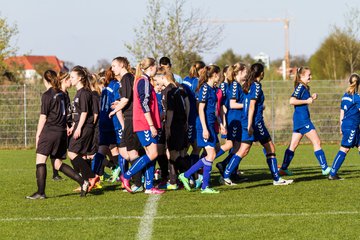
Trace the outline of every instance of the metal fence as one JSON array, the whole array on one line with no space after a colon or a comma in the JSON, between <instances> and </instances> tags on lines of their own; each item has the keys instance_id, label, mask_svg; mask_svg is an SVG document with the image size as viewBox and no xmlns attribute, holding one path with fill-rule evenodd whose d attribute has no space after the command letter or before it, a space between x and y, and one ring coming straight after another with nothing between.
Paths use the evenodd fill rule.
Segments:
<instances>
[{"instance_id":1,"label":"metal fence","mask_svg":"<svg viewBox=\"0 0 360 240\"><path fill-rule=\"evenodd\" d=\"M29 147L34 147L36 130L40 110L41 95L44 90L44 86L26 85L17 85L13 86L0 86L0 148ZM314 80L311 84L311 93L318 93L318 99L310 107L311 118L320 136L322 142L335 142L339 141L341 137L339 133L339 109L341 97L345 90L347 85L346 81L335 80ZM265 96L265 122L270 132L275 143L289 143L292 131L292 123L293 107L289 105L289 98L293 90L293 81L265 81L262 83Z\"/></svg>"}]
</instances>

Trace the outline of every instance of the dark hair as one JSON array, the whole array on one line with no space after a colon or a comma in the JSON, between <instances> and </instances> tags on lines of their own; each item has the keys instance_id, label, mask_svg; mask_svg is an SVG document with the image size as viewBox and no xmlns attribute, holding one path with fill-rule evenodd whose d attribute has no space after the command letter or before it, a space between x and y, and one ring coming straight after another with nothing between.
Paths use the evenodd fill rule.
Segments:
<instances>
[{"instance_id":1,"label":"dark hair","mask_svg":"<svg viewBox=\"0 0 360 240\"><path fill-rule=\"evenodd\" d=\"M73 67L71 71L74 72L76 72L79 77L81 78L80 80L84 87L84 89L90 90L89 75L87 69L81 66L77 65L78 66Z\"/></svg>"},{"instance_id":2,"label":"dark hair","mask_svg":"<svg viewBox=\"0 0 360 240\"><path fill-rule=\"evenodd\" d=\"M70 74L68 72L64 71L60 71L57 75L60 82L65 79L69 78L70 76Z\"/></svg>"},{"instance_id":3,"label":"dark hair","mask_svg":"<svg viewBox=\"0 0 360 240\"><path fill-rule=\"evenodd\" d=\"M248 73L246 74L245 81L243 85L243 90L245 94L248 94L251 84L256 81L256 77L257 79L264 71L264 66L260 63L253 63L250 68Z\"/></svg>"},{"instance_id":4,"label":"dark hair","mask_svg":"<svg viewBox=\"0 0 360 240\"><path fill-rule=\"evenodd\" d=\"M189 77L192 78L197 77L198 79L199 75L199 71L205 67L206 66L204 62L200 61L196 61L191 67L189 73Z\"/></svg>"},{"instance_id":5,"label":"dark hair","mask_svg":"<svg viewBox=\"0 0 360 240\"><path fill-rule=\"evenodd\" d=\"M57 92L60 91L61 85L61 84L58 77L56 72L52 70L46 70L44 73L44 78L47 82L51 84L52 88Z\"/></svg>"},{"instance_id":6,"label":"dark hair","mask_svg":"<svg viewBox=\"0 0 360 240\"><path fill-rule=\"evenodd\" d=\"M360 76L356 73L354 73L350 75L349 80L349 86L346 91L346 92L350 94L354 94L354 93L358 92L360 81Z\"/></svg>"},{"instance_id":7,"label":"dark hair","mask_svg":"<svg viewBox=\"0 0 360 240\"><path fill-rule=\"evenodd\" d=\"M226 78L228 79L229 83L231 83L235 80L235 76L240 72L244 71L246 69L246 65L243 63L237 63L229 67L226 73Z\"/></svg>"},{"instance_id":8,"label":"dark hair","mask_svg":"<svg viewBox=\"0 0 360 240\"><path fill-rule=\"evenodd\" d=\"M112 80L115 78L114 74L110 66L105 72L104 75L105 79L104 82L104 86L107 87L111 81Z\"/></svg>"},{"instance_id":9,"label":"dark hair","mask_svg":"<svg viewBox=\"0 0 360 240\"><path fill-rule=\"evenodd\" d=\"M125 57L117 57L112 60L114 61L118 61L118 62L123 64L124 68L129 72L131 72L131 67L129 62L127 58Z\"/></svg>"},{"instance_id":10,"label":"dark hair","mask_svg":"<svg viewBox=\"0 0 360 240\"><path fill-rule=\"evenodd\" d=\"M167 57L162 57L161 59L160 57L159 64L160 65L167 66L171 67L172 65L170 59Z\"/></svg>"},{"instance_id":11,"label":"dark hair","mask_svg":"<svg viewBox=\"0 0 360 240\"><path fill-rule=\"evenodd\" d=\"M227 78L226 74L229 67L227 64L222 70L222 73L220 79L220 83L225 82L223 81L227 80Z\"/></svg>"},{"instance_id":12,"label":"dark hair","mask_svg":"<svg viewBox=\"0 0 360 240\"><path fill-rule=\"evenodd\" d=\"M212 77L214 73L220 73L220 68L218 66L214 65L210 65L205 67L199 71L199 83L197 88L196 91L199 91L200 87L205 83Z\"/></svg>"},{"instance_id":13,"label":"dark hair","mask_svg":"<svg viewBox=\"0 0 360 240\"><path fill-rule=\"evenodd\" d=\"M304 85L305 88L309 89L309 85L308 87L304 82L301 81L301 76L306 72L304 71L310 70L310 68L305 66L301 66L303 67L297 68L295 76L294 85L295 89L300 83Z\"/></svg>"}]
</instances>

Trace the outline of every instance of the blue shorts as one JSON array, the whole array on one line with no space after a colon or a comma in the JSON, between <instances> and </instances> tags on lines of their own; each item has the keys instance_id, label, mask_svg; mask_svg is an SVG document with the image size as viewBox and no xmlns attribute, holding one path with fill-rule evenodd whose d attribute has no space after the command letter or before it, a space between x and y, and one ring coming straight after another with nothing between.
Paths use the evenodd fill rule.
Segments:
<instances>
[{"instance_id":1,"label":"blue shorts","mask_svg":"<svg viewBox=\"0 0 360 240\"><path fill-rule=\"evenodd\" d=\"M117 144L117 135L115 131L101 131L101 129L99 129L99 146L104 146L102 145L108 146Z\"/></svg>"},{"instance_id":2,"label":"blue shorts","mask_svg":"<svg viewBox=\"0 0 360 240\"><path fill-rule=\"evenodd\" d=\"M197 134L195 124L193 125L188 125L187 136L189 144L190 143L194 143L197 138Z\"/></svg>"},{"instance_id":3,"label":"blue shorts","mask_svg":"<svg viewBox=\"0 0 360 240\"><path fill-rule=\"evenodd\" d=\"M304 135L314 129L315 129L315 127L312 122L309 122L308 124L299 128L297 128L295 129L294 127L293 132L295 133L299 133L303 135Z\"/></svg>"},{"instance_id":4,"label":"blue shorts","mask_svg":"<svg viewBox=\"0 0 360 240\"><path fill-rule=\"evenodd\" d=\"M241 122L237 120L234 120L230 122L227 128L227 139L233 141L241 142L242 134L242 127Z\"/></svg>"},{"instance_id":5,"label":"blue shorts","mask_svg":"<svg viewBox=\"0 0 360 240\"><path fill-rule=\"evenodd\" d=\"M262 144L269 143L267 142L271 141L271 137L264 123L264 121L260 121L260 122L253 124L253 135L250 136L246 127L242 127L242 137L241 142L249 143L250 144L254 142L258 141Z\"/></svg>"},{"instance_id":6,"label":"blue shorts","mask_svg":"<svg viewBox=\"0 0 360 240\"><path fill-rule=\"evenodd\" d=\"M355 129L342 129L343 137L342 136L341 146L347 148L351 148L359 146L359 142L360 134L359 128Z\"/></svg>"},{"instance_id":7,"label":"blue shorts","mask_svg":"<svg viewBox=\"0 0 360 240\"><path fill-rule=\"evenodd\" d=\"M150 130L146 130L144 131L140 131L136 132L137 135L142 146L145 147L151 144L152 143L157 144L158 142L158 135L154 138L152 135Z\"/></svg>"},{"instance_id":8,"label":"blue shorts","mask_svg":"<svg viewBox=\"0 0 360 240\"><path fill-rule=\"evenodd\" d=\"M202 133L203 135L203 133L202 129L197 129L197 146L200 147L208 147L206 146L214 147L214 149L216 145L219 141L217 134L214 128L208 128L209 134L209 139L204 139Z\"/></svg>"}]
</instances>

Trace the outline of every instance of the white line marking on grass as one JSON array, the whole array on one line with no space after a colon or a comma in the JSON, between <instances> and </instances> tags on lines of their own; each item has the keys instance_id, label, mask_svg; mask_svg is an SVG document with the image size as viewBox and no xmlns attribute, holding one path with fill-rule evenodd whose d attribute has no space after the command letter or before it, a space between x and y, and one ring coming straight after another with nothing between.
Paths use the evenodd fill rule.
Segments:
<instances>
[{"instance_id":1,"label":"white line marking on grass","mask_svg":"<svg viewBox=\"0 0 360 240\"><path fill-rule=\"evenodd\" d=\"M160 198L160 195L150 195L146 203L144 210L144 214L140 221L139 228L137 236L137 239L142 240L146 240L151 239L153 228L153 222L155 217L156 219L157 208L158 202Z\"/></svg>"},{"instance_id":2,"label":"white line marking on grass","mask_svg":"<svg viewBox=\"0 0 360 240\"><path fill-rule=\"evenodd\" d=\"M152 224L154 219L162 220L175 219L181 219L186 218L190 219L197 218L201 219L202 218L251 218L274 217L285 217L290 216L290 217L313 216L341 215L360 215L360 211L344 211L322 212L316 212L288 213L276 213L242 214L227 214L229 215L219 214L188 215L166 216L155 216L156 209L149 210L154 214L151 219L149 215L145 216L111 216L77 217L38 217L28 218L24 217L20 218L0 218L0 222L17 222L48 221L87 221L110 220L120 220L139 219L143 220L140 222L146 222L147 226L149 226L150 219ZM157 206L157 201L154 201L156 206Z\"/></svg>"}]
</instances>

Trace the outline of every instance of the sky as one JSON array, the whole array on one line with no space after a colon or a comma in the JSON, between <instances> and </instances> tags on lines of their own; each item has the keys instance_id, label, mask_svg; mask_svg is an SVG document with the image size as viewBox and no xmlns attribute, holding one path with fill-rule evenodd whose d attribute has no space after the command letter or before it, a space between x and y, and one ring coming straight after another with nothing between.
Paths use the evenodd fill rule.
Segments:
<instances>
[{"instance_id":1,"label":"sky","mask_svg":"<svg viewBox=\"0 0 360 240\"><path fill-rule=\"evenodd\" d=\"M126 56L132 58L125 48L123 43L133 43L135 35L133 29L140 26L143 18L146 14L147 0L64 0L60 1L50 0L0 0L0 16L7 18L8 23L17 25L19 33L13 42L18 48L18 55L26 54L37 55L56 55L59 59L92 68L101 58L109 61L118 56ZM184 10L199 9L210 19L248 19L271 18L290 18L289 42L291 55L304 55L309 57L318 49L322 42L329 34L333 25L344 26L344 14L352 7L360 8L360 0L253 0L187 0ZM250 23L225 23L220 45L203 55L204 60L208 63L213 62L219 56L228 49L233 49L235 53L243 55L248 53L253 56L261 52L268 54L271 59L282 58L285 53L284 28L281 22ZM170 5L173 0L163 0L163 5Z\"/></svg>"}]
</instances>

